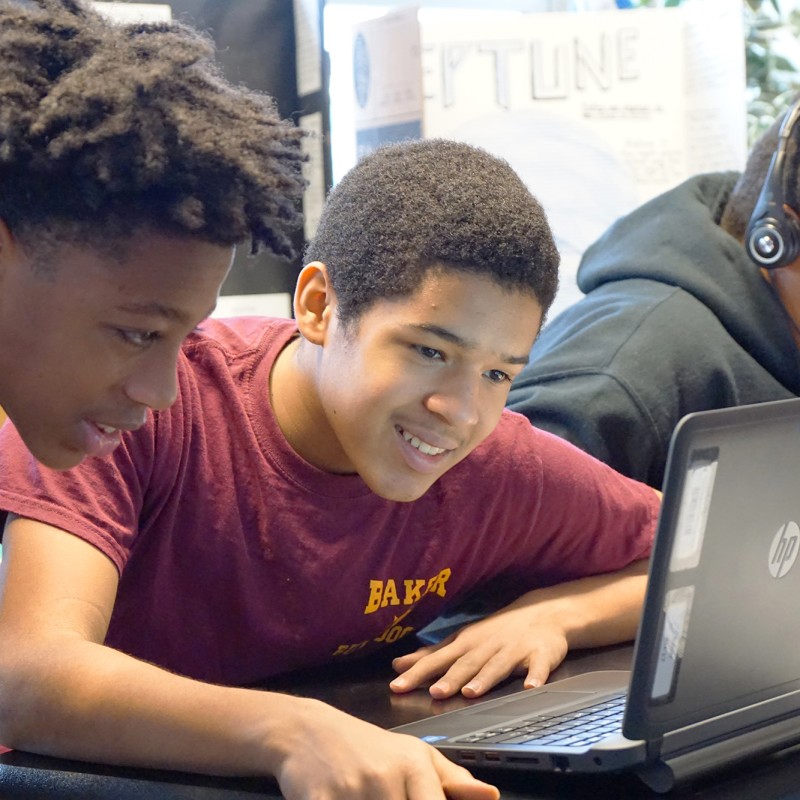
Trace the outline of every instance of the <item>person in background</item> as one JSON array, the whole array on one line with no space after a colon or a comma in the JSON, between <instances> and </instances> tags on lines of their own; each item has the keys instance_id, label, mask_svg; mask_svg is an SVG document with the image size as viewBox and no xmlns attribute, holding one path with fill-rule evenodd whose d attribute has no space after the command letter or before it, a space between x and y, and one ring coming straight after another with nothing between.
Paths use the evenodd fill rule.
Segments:
<instances>
[{"instance_id":1,"label":"person in background","mask_svg":"<svg viewBox=\"0 0 800 800\"><path fill-rule=\"evenodd\" d=\"M117 25L76 0L2 1L0 11L0 404L34 455L49 467L67 470L88 455L103 456L119 445L122 435L143 425L150 409L164 409L176 398L176 362L182 341L213 309L237 244L248 242L253 252L265 248L279 255L291 256L290 229L300 223L298 209L304 185L298 129L278 118L272 98L226 83L214 62L211 40L179 23Z\"/></svg>"},{"instance_id":2,"label":"person in background","mask_svg":"<svg viewBox=\"0 0 800 800\"><path fill-rule=\"evenodd\" d=\"M506 162L464 144L430 139L387 147L364 158L338 183L329 198L294 292L294 319L244 318L206 321L187 338L178 357L178 402L154 413L105 457L88 459L67 473L50 470L32 460L12 425L0 431L0 508L10 512L0 570L0 741L15 748L93 761L237 775L274 775L288 800L318 797L347 800L488 800L498 793L418 739L380 730L317 701L249 688L302 668L349 661L405 639L409 646L395 661L394 693L426 687L434 698L481 695L514 672L529 686L540 686L571 648L598 646L634 638L660 499L650 487L630 480L504 408L509 385L524 363L557 286L558 255L542 208ZM477 589L507 598L503 609L435 645L413 650L413 634Z\"/></svg>"},{"instance_id":3,"label":"person in background","mask_svg":"<svg viewBox=\"0 0 800 800\"><path fill-rule=\"evenodd\" d=\"M584 255L577 279L586 296L548 323L532 349L529 362L510 389L508 406L528 417L534 425L562 436L622 473L661 488L670 438L677 421L690 412L789 398L800 394L800 230L796 210L800 210L798 145L800 112L796 104L786 115L779 146L780 120L754 145L742 174L731 172L696 176L617 221ZM784 152L770 173L770 165L779 148Z\"/></svg>"}]
</instances>

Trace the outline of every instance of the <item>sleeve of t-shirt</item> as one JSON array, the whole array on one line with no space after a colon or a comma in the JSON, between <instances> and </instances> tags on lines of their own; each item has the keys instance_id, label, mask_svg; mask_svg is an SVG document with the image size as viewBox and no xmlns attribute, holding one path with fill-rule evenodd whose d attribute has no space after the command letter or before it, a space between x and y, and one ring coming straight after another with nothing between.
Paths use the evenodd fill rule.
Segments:
<instances>
[{"instance_id":1,"label":"sleeve of t-shirt","mask_svg":"<svg viewBox=\"0 0 800 800\"><path fill-rule=\"evenodd\" d=\"M648 557L651 551L660 507L659 498L651 487L622 475L559 437L533 427L519 416L514 429L513 463L512 472L518 484L516 490L518 495L516 533L521 539L513 549L521 556L512 568L523 581L530 570L547 577L547 584L618 570L637 560ZM534 555L528 562L525 558L526 552Z\"/></svg>"},{"instance_id":2,"label":"sleeve of t-shirt","mask_svg":"<svg viewBox=\"0 0 800 800\"><path fill-rule=\"evenodd\" d=\"M154 420L150 414L148 421L139 431L123 434L122 442L107 458L87 458L78 466L63 472L50 469L38 463L28 451L12 424L8 423L0 431L0 506L3 510L59 528L77 536L96 547L112 560L119 571L123 569L136 536L146 483L152 462Z\"/></svg>"}]
</instances>

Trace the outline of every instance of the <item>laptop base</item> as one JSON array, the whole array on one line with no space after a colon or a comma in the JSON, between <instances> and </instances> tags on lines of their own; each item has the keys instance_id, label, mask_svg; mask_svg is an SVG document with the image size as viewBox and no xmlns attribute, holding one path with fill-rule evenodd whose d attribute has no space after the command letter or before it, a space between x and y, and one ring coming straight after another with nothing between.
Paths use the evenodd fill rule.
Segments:
<instances>
[{"instance_id":1,"label":"laptop base","mask_svg":"<svg viewBox=\"0 0 800 800\"><path fill-rule=\"evenodd\" d=\"M778 721L737 735L688 752L657 760L636 770L638 777L652 790L658 793L667 793L679 785L693 781L706 775L737 764L788 748L800 743L800 724L795 714Z\"/></svg>"}]
</instances>

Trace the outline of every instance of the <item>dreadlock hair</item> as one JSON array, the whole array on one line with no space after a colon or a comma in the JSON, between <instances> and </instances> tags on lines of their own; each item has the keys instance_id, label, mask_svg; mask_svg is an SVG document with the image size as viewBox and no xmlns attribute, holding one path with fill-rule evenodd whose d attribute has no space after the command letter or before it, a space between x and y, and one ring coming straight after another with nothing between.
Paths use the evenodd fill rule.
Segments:
<instances>
[{"instance_id":1,"label":"dreadlock hair","mask_svg":"<svg viewBox=\"0 0 800 800\"><path fill-rule=\"evenodd\" d=\"M487 276L507 290L521 290L535 296L545 314L557 290L559 257L544 211L507 162L471 145L442 139L426 139L381 147L358 162L330 193L315 235L306 251L305 262L318 261L325 264L337 298L337 317L345 324L357 319L374 301L412 295L431 269L453 269Z\"/></svg>"},{"instance_id":2,"label":"dreadlock hair","mask_svg":"<svg viewBox=\"0 0 800 800\"><path fill-rule=\"evenodd\" d=\"M751 148L744 170L736 184L723 212L720 222L721 227L737 239L743 240L751 216L757 202L771 163L772 158L778 147L779 132L786 115L792 109L793 103L784 115L778 117L768 130L764 132ZM800 150L797 145L797 127L792 138L788 143L782 174L784 184L782 188L785 201L791 208L800 211ZM792 103L800 101L799 96Z\"/></svg>"},{"instance_id":3,"label":"dreadlock hair","mask_svg":"<svg viewBox=\"0 0 800 800\"><path fill-rule=\"evenodd\" d=\"M125 239L141 228L169 235L190 236L223 246L250 241L252 254L263 248L290 258L294 251L288 229L300 224L299 203L303 188L300 130L281 120L271 97L226 82L214 60L214 48L210 38L181 23L123 25L110 21L78 0L0 0L0 216L12 231L32 246L52 234L99 243L110 238Z\"/></svg>"}]
</instances>

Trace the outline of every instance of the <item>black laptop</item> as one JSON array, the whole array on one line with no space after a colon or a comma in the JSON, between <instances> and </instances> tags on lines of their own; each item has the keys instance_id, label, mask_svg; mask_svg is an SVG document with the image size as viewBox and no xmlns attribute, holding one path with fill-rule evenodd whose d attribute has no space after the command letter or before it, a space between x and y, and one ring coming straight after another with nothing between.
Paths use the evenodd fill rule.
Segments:
<instances>
[{"instance_id":1,"label":"black laptop","mask_svg":"<svg viewBox=\"0 0 800 800\"><path fill-rule=\"evenodd\" d=\"M593 672L463 708L393 729L427 740L453 760L466 766L585 773L635 770L654 791L667 791L680 782L746 758L800 743L800 468L800 398L690 414L680 421L672 437L664 487L664 497L652 559L646 598L630 671Z\"/></svg>"}]
</instances>

